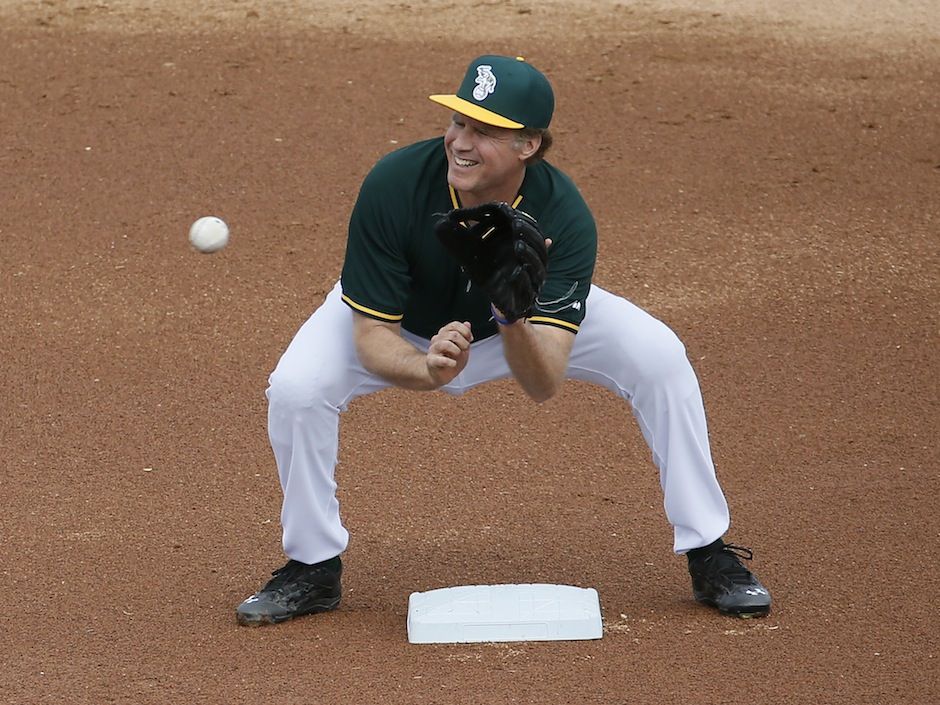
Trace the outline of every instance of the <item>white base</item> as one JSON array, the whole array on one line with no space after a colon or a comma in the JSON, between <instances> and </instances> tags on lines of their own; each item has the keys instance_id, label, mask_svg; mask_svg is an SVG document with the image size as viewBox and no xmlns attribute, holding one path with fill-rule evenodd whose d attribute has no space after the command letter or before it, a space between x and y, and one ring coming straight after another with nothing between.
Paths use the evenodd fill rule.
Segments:
<instances>
[{"instance_id":1,"label":"white base","mask_svg":"<svg viewBox=\"0 0 940 705\"><path fill-rule=\"evenodd\" d=\"M595 589L551 584L505 584L460 586L410 594L407 623L409 643L456 643L601 639L603 631L598 594Z\"/></svg>"}]
</instances>

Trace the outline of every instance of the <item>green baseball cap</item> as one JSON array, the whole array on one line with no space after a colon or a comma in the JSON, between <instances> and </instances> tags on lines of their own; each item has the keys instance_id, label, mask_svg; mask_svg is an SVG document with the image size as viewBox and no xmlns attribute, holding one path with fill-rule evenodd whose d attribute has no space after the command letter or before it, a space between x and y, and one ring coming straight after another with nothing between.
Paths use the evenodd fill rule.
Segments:
<instances>
[{"instance_id":1,"label":"green baseball cap","mask_svg":"<svg viewBox=\"0 0 940 705\"><path fill-rule=\"evenodd\" d=\"M554 108L554 97L552 87L545 76L522 58L492 55L484 55L471 62L456 95L430 95L429 99L459 113L489 125L516 129L524 127L542 129L549 127Z\"/></svg>"}]
</instances>

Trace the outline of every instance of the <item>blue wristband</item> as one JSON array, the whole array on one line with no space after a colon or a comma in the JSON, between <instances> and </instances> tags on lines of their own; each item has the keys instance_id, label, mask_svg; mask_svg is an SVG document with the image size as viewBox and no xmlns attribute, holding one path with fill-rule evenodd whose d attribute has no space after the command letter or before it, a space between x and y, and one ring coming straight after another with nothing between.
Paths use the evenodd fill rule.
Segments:
<instances>
[{"instance_id":1,"label":"blue wristband","mask_svg":"<svg viewBox=\"0 0 940 705\"><path fill-rule=\"evenodd\" d=\"M504 325L511 325L512 321L502 318L498 315L497 311L491 303L491 312L493 319L497 324Z\"/></svg>"}]
</instances>

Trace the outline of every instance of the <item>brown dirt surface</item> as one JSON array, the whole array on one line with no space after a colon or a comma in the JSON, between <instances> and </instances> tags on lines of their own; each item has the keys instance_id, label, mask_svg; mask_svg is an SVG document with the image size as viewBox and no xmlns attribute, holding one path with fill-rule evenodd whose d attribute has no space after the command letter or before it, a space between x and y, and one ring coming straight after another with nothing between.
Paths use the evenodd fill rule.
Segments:
<instances>
[{"instance_id":1,"label":"brown dirt surface","mask_svg":"<svg viewBox=\"0 0 940 705\"><path fill-rule=\"evenodd\" d=\"M258 704L262 703L503 704L928 703L940 692L937 614L940 265L940 35L936 2L528 2L509 0L406 2L128 2L3 0L0 4L0 362L3 399L0 540L0 689L3 703ZM344 519L351 531L343 606L335 612L257 631L236 627L233 608L280 563L279 491L265 431L264 386L279 354L340 273L346 222L359 182L375 159L398 144L441 133L448 117L425 96L454 88L471 57L488 51L525 55L553 79L558 97L553 161L575 176L602 232L596 280L667 320L683 338L701 379L718 470L733 512L731 538L756 550L753 568L774 593L775 609L766 620L731 621L693 603L683 559L674 557L654 467L628 410L604 391L573 383L548 404L534 406L508 381L459 398L390 391L356 402L345 415L338 472ZM407 644L405 621L409 593L463 583L557 582L598 588L606 627L603 640L578 642L416 646ZM224 217L233 241L218 255L200 256L185 241L190 222L207 213Z\"/></svg>"}]
</instances>

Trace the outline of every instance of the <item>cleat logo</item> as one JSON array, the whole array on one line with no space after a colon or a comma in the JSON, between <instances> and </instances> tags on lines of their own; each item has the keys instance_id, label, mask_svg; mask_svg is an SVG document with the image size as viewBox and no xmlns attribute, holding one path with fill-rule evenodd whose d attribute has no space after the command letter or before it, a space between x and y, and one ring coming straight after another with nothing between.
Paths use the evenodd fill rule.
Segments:
<instances>
[{"instance_id":1,"label":"cleat logo","mask_svg":"<svg viewBox=\"0 0 940 705\"><path fill-rule=\"evenodd\" d=\"M477 76L475 80L476 86L473 90L472 95L477 101L482 101L495 91L497 80L492 71L492 66L484 64L477 67Z\"/></svg>"},{"instance_id":2,"label":"cleat logo","mask_svg":"<svg viewBox=\"0 0 940 705\"><path fill-rule=\"evenodd\" d=\"M245 603L250 603L255 602L259 599L257 595L252 595L245 600Z\"/></svg>"},{"instance_id":3,"label":"cleat logo","mask_svg":"<svg viewBox=\"0 0 940 705\"><path fill-rule=\"evenodd\" d=\"M752 589L748 589L744 592L749 595L766 595L767 591L761 588L754 588Z\"/></svg>"}]
</instances>

